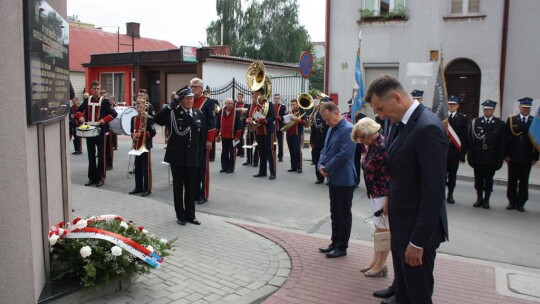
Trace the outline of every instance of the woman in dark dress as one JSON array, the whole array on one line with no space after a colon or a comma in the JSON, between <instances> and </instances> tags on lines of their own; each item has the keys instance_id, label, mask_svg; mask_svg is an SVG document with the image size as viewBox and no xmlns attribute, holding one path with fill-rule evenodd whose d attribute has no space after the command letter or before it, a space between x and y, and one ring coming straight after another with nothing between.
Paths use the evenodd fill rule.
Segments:
<instances>
[{"instance_id":1,"label":"woman in dark dress","mask_svg":"<svg viewBox=\"0 0 540 304\"><path fill-rule=\"evenodd\" d=\"M380 249L383 242L389 242L389 227L387 213L387 208L388 202L387 197L390 177L388 168L387 153L383 136L379 132L382 126L372 119L366 117L358 121L355 125L352 132L351 137L353 141L367 146L367 150L362 158L361 164L365 182L367 194L371 201L372 212L375 213L381 209L384 211L379 215L372 218L375 225L374 237L375 243L375 249L372 262L367 266L359 270L369 277L387 276L387 268L386 261L389 254L389 248Z\"/></svg>"}]
</instances>

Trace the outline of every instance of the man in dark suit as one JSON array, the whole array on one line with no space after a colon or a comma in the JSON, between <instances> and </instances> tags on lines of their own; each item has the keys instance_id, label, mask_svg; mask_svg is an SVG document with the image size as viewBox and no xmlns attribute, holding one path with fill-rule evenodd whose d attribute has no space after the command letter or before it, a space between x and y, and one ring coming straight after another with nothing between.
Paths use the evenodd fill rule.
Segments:
<instances>
[{"instance_id":1,"label":"man in dark suit","mask_svg":"<svg viewBox=\"0 0 540 304\"><path fill-rule=\"evenodd\" d=\"M112 108L108 99L100 95L101 84L97 81L91 82L91 91L92 95L85 99L78 109L75 118L82 124L86 123L100 126L99 136L86 138L87 151L89 164L88 171L88 176L89 180L84 186L95 185L97 188L103 186L106 175L106 169L108 165L106 159L106 142L108 130L108 123L116 117L118 113ZM97 165L96 162L96 153L97 155Z\"/></svg>"},{"instance_id":2,"label":"man in dark suit","mask_svg":"<svg viewBox=\"0 0 540 304\"><path fill-rule=\"evenodd\" d=\"M456 96L452 95L448 98L448 114L447 127L448 143L447 172L447 181L448 193L446 201L451 204L455 204L453 194L456 184L457 173L460 162L464 163L467 149L468 139L468 125L467 116L458 112L460 99Z\"/></svg>"},{"instance_id":3,"label":"man in dark suit","mask_svg":"<svg viewBox=\"0 0 540 304\"><path fill-rule=\"evenodd\" d=\"M162 126L167 126L170 130L170 137L166 148L165 161L170 164L173 181L173 193L175 210L178 224L185 225L187 221L193 224L198 225L202 224L195 218L195 195L197 186L195 177L197 176L200 164L204 158L201 157L202 149L202 144L207 138L206 132L203 132L203 124L204 114L193 107L194 103L194 95L191 89L187 85L176 92L177 97L172 100L170 105L164 107L154 118L155 123Z\"/></svg>"},{"instance_id":4,"label":"man in dark suit","mask_svg":"<svg viewBox=\"0 0 540 304\"><path fill-rule=\"evenodd\" d=\"M533 98L526 97L519 100L520 106L519 105L520 114L509 117L506 122L507 142L506 156L505 160L508 165L508 175L507 196L509 203L506 209L509 210L516 209L521 212L525 211L524 206L528 198L528 182L531 168L539 159L539 152L532 144L528 134L529 129L533 119L530 114Z\"/></svg>"},{"instance_id":5,"label":"man in dark suit","mask_svg":"<svg viewBox=\"0 0 540 304\"><path fill-rule=\"evenodd\" d=\"M448 148L448 140L441 122L436 116L417 101L404 89L397 78L387 75L378 78L371 84L365 96L366 102L370 103L375 112L382 118L387 118L396 125L391 134L390 144L388 148L391 177L389 195L389 221L392 234L391 246L395 274L396 296L397 303L431 303L434 283L433 273L436 251L440 243L447 239L448 232L445 204L446 157Z\"/></svg>"},{"instance_id":6,"label":"man in dark suit","mask_svg":"<svg viewBox=\"0 0 540 304\"><path fill-rule=\"evenodd\" d=\"M493 189L493 178L495 174L502 166L506 150L505 149L506 138L505 131L505 125L503 121L493 115L497 103L491 100L487 100L482 103L484 116L474 119L471 124L471 131L470 146L467 157L470 166L474 168L475 187L477 194L477 201L472 205L476 208L481 206L485 209L490 209L490 196Z\"/></svg>"},{"instance_id":7,"label":"man in dark suit","mask_svg":"<svg viewBox=\"0 0 540 304\"><path fill-rule=\"evenodd\" d=\"M332 234L331 239L331 244L325 248L319 248L320 252L325 254L329 258L334 258L346 256L352 224L352 215L351 211L353 195L356 183L356 173L353 162L356 144L351 140L352 124L340 114L339 109L333 102L328 102L322 105L320 112L327 125L330 127L317 166L322 176L328 178Z\"/></svg>"}]
</instances>

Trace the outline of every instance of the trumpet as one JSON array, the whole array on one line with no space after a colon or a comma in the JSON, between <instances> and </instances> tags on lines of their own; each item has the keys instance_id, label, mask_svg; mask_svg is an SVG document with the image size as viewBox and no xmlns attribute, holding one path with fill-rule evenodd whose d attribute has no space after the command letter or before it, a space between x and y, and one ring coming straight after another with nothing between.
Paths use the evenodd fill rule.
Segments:
<instances>
[{"instance_id":1,"label":"trumpet","mask_svg":"<svg viewBox=\"0 0 540 304\"><path fill-rule=\"evenodd\" d=\"M299 108L303 110L304 112L297 118L301 118L307 113L305 112L313 107L314 101L311 95L307 93L302 93L304 94L300 94L297 98ZM290 122L286 124L282 127L280 131L287 131L295 125L297 124L297 121L290 121Z\"/></svg>"}]
</instances>

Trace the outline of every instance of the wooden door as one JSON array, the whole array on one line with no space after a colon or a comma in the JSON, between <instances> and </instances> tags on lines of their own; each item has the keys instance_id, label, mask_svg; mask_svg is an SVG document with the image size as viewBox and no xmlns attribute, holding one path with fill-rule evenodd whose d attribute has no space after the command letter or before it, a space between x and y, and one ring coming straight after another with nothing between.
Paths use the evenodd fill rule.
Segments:
<instances>
[{"instance_id":1,"label":"wooden door","mask_svg":"<svg viewBox=\"0 0 540 304\"><path fill-rule=\"evenodd\" d=\"M460 106L459 111L465 114L470 119L478 117L480 100L481 72L477 64L471 60L467 59L456 59L448 64L445 70L445 76L448 96L455 95L460 98Z\"/></svg>"}]
</instances>

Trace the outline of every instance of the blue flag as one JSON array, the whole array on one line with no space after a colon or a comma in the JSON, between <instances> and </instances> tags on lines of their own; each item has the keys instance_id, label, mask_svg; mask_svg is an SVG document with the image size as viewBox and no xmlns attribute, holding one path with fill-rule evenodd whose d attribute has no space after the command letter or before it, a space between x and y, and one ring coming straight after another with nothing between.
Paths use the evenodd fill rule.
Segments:
<instances>
[{"instance_id":1,"label":"blue flag","mask_svg":"<svg viewBox=\"0 0 540 304\"><path fill-rule=\"evenodd\" d=\"M357 52L355 69L354 86L354 90L352 107L351 112L351 118L354 122L355 115L362 109L362 104L363 104L362 100L364 96L364 87L362 77L361 67L360 60L360 47Z\"/></svg>"},{"instance_id":2,"label":"blue flag","mask_svg":"<svg viewBox=\"0 0 540 304\"><path fill-rule=\"evenodd\" d=\"M539 107L536 115L533 120L529 129L529 137L531 141L538 151L540 151L540 107Z\"/></svg>"}]
</instances>

